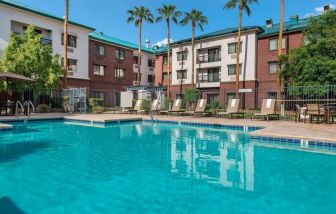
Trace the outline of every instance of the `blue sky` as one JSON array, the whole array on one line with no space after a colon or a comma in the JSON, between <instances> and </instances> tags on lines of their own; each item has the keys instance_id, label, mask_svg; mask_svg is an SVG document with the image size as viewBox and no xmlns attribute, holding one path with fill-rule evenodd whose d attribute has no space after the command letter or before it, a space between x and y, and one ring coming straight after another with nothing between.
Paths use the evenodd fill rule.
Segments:
<instances>
[{"instance_id":1,"label":"blue sky","mask_svg":"<svg viewBox=\"0 0 336 214\"><path fill-rule=\"evenodd\" d=\"M208 17L209 24L204 27L204 32L209 32L218 30L224 28L237 26L238 19L237 16L237 10L223 10L223 6L227 0L93 0L70 0L70 20L78 22L96 28L98 32L104 32L105 34L132 42L137 43L138 32L133 24L127 24L127 10L135 6L147 6L156 16L156 8L160 7L162 3L169 4L175 4L180 11L189 11L193 8L200 10ZM250 17L244 14L243 21L243 26L252 25L264 25L266 19L271 18L277 23L279 20L279 14L280 0L259 0L259 4L251 6L252 13ZM336 0L285 0L285 20L288 20L291 15L298 15L301 17L312 14L318 14L320 7L327 4L336 5ZM41 0L15 0L14 2L22 3L30 6L62 17L64 13L64 0L51 1ZM154 24L145 24L143 30L143 39L149 38L153 44L166 38L166 28L164 23L156 23ZM191 34L191 26L172 26L172 37L175 41L184 38L189 38ZM198 31L197 34L202 33Z\"/></svg>"}]
</instances>

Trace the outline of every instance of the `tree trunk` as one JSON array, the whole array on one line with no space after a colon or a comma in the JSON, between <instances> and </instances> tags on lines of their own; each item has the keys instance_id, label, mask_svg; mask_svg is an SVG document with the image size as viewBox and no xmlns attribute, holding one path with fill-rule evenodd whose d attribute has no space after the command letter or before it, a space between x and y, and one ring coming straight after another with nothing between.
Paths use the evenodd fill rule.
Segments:
<instances>
[{"instance_id":1,"label":"tree trunk","mask_svg":"<svg viewBox=\"0 0 336 214\"><path fill-rule=\"evenodd\" d=\"M240 57L241 41L240 43L241 37L242 20L243 4L242 0L240 2L239 8L239 12L238 29L238 33L236 51L236 66L235 70L236 74L236 97L238 100L240 96L239 89L239 79L240 61Z\"/></svg>"},{"instance_id":2,"label":"tree trunk","mask_svg":"<svg viewBox=\"0 0 336 214\"><path fill-rule=\"evenodd\" d=\"M282 54L282 49L283 31L284 13L284 0L279 0L281 1L280 12L280 27L279 31L278 50L278 57L277 76L277 110L279 111L281 107L281 67L280 58Z\"/></svg>"},{"instance_id":3,"label":"tree trunk","mask_svg":"<svg viewBox=\"0 0 336 214\"><path fill-rule=\"evenodd\" d=\"M195 63L194 54L195 56L194 50L195 34L195 24L193 24L192 27L192 45L191 43L192 47L192 75L191 79L192 77L191 82L192 88L196 88L195 85L195 79L194 81L195 73Z\"/></svg>"},{"instance_id":4,"label":"tree trunk","mask_svg":"<svg viewBox=\"0 0 336 214\"><path fill-rule=\"evenodd\" d=\"M65 0L65 10L64 27L64 39L63 37L64 45L63 43L64 47L63 61L64 69L64 88L68 88L68 81L67 77L68 65L68 58L67 54L68 44L68 22L69 4L69 0Z\"/></svg>"},{"instance_id":5,"label":"tree trunk","mask_svg":"<svg viewBox=\"0 0 336 214\"><path fill-rule=\"evenodd\" d=\"M167 40L168 38L167 44L168 54L167 58L168 64L168 76L167 74L168 79L167 94L168 98L170 98L170 72L171 68L170 61L170 24L168 19L167 21Z\"/></svg>"},{"instance_id":6,"label":"tree trunk","mask_svg":"<svg viewBox=\"0 0 336 214\"><path fill-rule=\"evenodd\" d=\"M142 22L140 19L139 26L139 39L138 54L138 71L137 76L138 86L142 85L141 84L141 66L142 56L141 47L142 41L141 43L142 39Z\"/></svg>"}]
</instances>

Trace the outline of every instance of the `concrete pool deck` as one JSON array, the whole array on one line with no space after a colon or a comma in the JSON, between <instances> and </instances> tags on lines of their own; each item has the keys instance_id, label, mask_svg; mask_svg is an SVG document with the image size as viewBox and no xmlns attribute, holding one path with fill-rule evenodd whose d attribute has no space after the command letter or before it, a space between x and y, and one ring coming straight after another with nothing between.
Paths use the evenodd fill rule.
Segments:
<instances>
[{"instance_id":1,"label":"concrete pool deck","mask_svg":"<svg viewBox=\"0 0 336 214\"><path fill-rule=\"evenodd\" d=\"M336 143L336 124L324 124L296 123L293 121L270 121L270 122L258 120L242 119L224 119L222 118L218 119L211 117L195 117L197 118L182 116L160 116L154 115L155 119L165 121L189 122L211 124L225 125L244 126L263 127L265 128L250 132L250 135L255 136L283 138L288 138L310 140L331 142ZM81 114L77 115L69 114L37 114L30 117L0 117L0 123L6 123L5 121L26 119L37 120L63 118L71 120L102 122L108 122L126 120L150 120L151 118L147 115L114 114ZM5 125L1 124L4 128Z\"/></svg>"}]
</instances>

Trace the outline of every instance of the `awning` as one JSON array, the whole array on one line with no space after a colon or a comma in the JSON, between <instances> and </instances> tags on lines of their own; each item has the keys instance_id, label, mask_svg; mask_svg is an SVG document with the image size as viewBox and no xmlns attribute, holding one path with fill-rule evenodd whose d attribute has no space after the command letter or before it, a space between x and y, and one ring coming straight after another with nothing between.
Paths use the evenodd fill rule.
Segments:
<instances>
[{"instance_id":1,"label":"awning","mask_svg":"<svg viewBox=\"0 0 336 214\"><path fill-rule=\"evenodd\" d=\"M20 75L8 72L0 72L0 80L3 80L9 82L33 82L36 81L32 79L24 76L22 75Z\"/></svg>"}]
</instances>

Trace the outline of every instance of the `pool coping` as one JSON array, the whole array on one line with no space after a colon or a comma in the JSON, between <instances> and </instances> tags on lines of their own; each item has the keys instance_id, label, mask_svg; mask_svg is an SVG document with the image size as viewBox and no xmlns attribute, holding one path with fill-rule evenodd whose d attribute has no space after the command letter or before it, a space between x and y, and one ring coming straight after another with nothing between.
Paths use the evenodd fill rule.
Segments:
<instances>
[{"instance_id":1,"label":"pool coping","mask_svg":"<svg viewBox=\"0 0 336 214\"><path fill-rule=\"evenodd\" d=\"M155 120L140 118L125 118L101 120L85 119L81 118L77 119L67 116L49 116L47 117L42 117L20 118L14 118L0 119L0 130L9 130L14 127L10 124L3 124L4 122L15 123L13 122L34 121L59 120L63 120L69 122L73 122L86 124L99 125L104 125L118 123L134 122L141 121L145 122L182 125L192 126L197 127L220 128L234 130L244 131L249 132L249 135L252 140L272 141L283 142L293 142L297 144L319 145L325 145L333 147L336 147L336 140L327 139L296 136L278 135L267 134L253 133L256 131L267 128L267 126L255 125L256 126L246 125L235 125L215 123L200 122L182 121L171 120L161 119L153 119Z\"/></svg>"}]
</instances>

